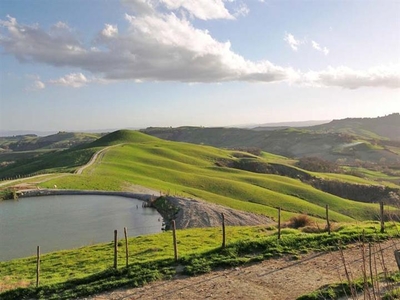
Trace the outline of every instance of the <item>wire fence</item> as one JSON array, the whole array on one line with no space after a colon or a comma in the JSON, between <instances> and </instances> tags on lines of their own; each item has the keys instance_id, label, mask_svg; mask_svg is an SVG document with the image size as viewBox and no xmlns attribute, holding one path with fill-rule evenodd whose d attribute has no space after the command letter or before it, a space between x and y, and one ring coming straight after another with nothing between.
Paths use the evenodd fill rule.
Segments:
<instances>
[{"instance_id":1,"label":"wire fence","mask_svg":"<svg viewBox=\"0 0 400 300\"><path fill-rule=\"evenodd\" d=\"M389 273L398 269L393 253L399 250L400 240L392 239L385 242L382 247L380 243L364 243L358 239L354 239L355 245L346 249L338 245L339 250L308 254L302 259L294 261L288 261L284 258L277 259L281 263L278 268L275 263L272 267L267 260L261 264L247 266L220 271L212 275L200 276L190 280L181 280L175 281L171 284L165 283L159 283L152 285L151 290L135 289L113 292L113 299L118 300L140 298L150 291L152 299L162 299L180 297L185 294L184 291L205 290L205 285L214 290L213 298L219 298L215 286L221 285L221 280L243 286L238 281L244 282L250 288L255 281L258 286L270 286L271 282L276 283L275 289L289 292L291 279L298 285L310 286L310 277L320 276L315 286L317 288L327 283L333 283L332 279L343 286L342 291L346 298L342 299L382 299L382 294L395 290L398 286L389 279ZM362 284L366 283L361 290L356 286L356 282L360 277ZM318 299L334 299L326 296L321 289ZM235 287L231 285L231 297L235 297ZM296 274L304 275L294 280ZM310 272L314 272L314 276L310 276ZM326 280L323 278L330 273Z\"/></svg>"},{"instance_id":2,"label":"wire fence","mask_svg":"<svg viewBox=\"0 0 400 300\"><path fill-rule=\"evenodd\" d=\"M389 264L392 270L396 262L392 252L391 256L387 250L398 251L399 244L393 239L393 243L382 248L377 244L364 243L361 233L359 238L351 241L359 246L359 256L352 254L352 256L346 256L343 251L343 247L338 244L338 250L329 252L332 257L332 261L329 265L325 266L325 272L338 272L338 280L343 283L347 283L352 288L349 297L359 299L354 282L360 274L364 279L365 284L364 289L364 299L379 299L379 292L385 287L386 290L395 287L390 282L387 274ZM151 229L162 228L164 221L159 219L162 224L146 226L124 227L125 246L118 237L118 232L114 230L114 239L113 246L114 250L113 263L113 268L118 269L122 264L118 262L118 258L121 259L121 252L125 252L125 266L129 266L128 233L133 233L145 229ZM184 243L184 237L177 238L176 233L175 222L173 219L172 224L172 241L171 246L174 250L174 260L179 262L178 249L178 243ZM381 203L378 219L381 221L379 227L380 232L385 232L385 221L388 217L385 213L384 204ZM36 286L40 286L40 278L41 274L40 267L41 262L40 247L37 247L36 270ZM227 237L225 229L225 218L222 213L221 220L221 249L227 246ZM331 235L332 227L329 217L329 206L326 204L326 226L324 230ZM281 239L282 235L281 231L283 227L281 223L281 208L278 209L277 240ZM295 266L306 262L308 260L301 260L299 262L288 264L286 268L291 268ZM384 280L380 279L379 274L384 274ZM265 276L269 274L268 271L263 275L262 273L258 276ZM318 256L310 256L310 260Z\"/></svg>"}]
</instances>

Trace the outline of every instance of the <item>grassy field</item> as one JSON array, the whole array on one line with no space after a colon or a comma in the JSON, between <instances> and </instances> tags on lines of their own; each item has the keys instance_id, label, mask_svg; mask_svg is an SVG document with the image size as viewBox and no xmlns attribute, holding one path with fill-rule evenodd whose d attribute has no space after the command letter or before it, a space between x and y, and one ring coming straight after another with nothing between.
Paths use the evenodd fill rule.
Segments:
<instances>
[{"instance_id":1,"label":"grassy field","mask_svg":"<svg viewBox=\"0 0 400 300\"><path fill-rule=\"evenodd\" d=\"M62 251L41 255L41 277L40 281L43 288L35 289L36 275L36 261L35 257L14 260L7 262L0 262L0 299L26 299L30 298L55 299L69 299L120 286L138 286L150 281L166 278L176 273L174 259L171 231L163 233L129 238L129 267L125 269L125 250L123 240L119 241L118 263L120 271L113 270L113 243L98 244L77 249ZM339 240L344 244L358 242L363 234L365 241L378 241L398 234L398 228L393 224L386 224L386 234L379 234L379 222L371 222L357 225L343 225L330 235L326 233L310 234L299 230L287 228L282 230L282 238L278 242L276 228L263 226L251 227L226 227L227 243L226 249L221 249L222 234L220 228L191 229L177 231L179 262L185 274L191 275L205 273L222 266L234 266L288 254L295 256L314 251L322 251L336 248ZM19 286L27 287L5 292Z\"/></svg>"}]
</instances>

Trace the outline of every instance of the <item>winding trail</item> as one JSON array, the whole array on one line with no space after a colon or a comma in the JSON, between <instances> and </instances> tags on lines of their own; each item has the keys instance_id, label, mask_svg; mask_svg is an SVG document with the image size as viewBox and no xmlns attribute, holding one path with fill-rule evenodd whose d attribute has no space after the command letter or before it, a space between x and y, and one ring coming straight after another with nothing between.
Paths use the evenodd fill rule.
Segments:
<instances>
[{"instance_id":1,"label":"winding trail","mask_svg":"<svg viewBox=\"0 0 400 300\"><path fill-rule=\"evenodd\" d=\"M74 172L76 173L74 174L81 175L83 171L94 164L100 155L104 154L105 152L114 147L116 147L121 145L123 144L116 144L118 145L114 145L106 147L100 150L94 154L91 158L89 162L82 166Z\"/></svg>"}]
</instances>

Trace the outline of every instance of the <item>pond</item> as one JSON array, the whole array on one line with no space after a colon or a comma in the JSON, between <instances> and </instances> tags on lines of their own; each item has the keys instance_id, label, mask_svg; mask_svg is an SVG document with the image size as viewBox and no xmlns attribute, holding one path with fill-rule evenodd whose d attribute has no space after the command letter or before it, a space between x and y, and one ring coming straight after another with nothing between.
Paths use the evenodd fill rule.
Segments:
<instances>
[{"instance_id":1,"label":"pond","mask_svg":"<svg viewBox=\"0 0 400 300\"><path fill-rule=\"evenodd\" d=\"M115 228L118 231L118 237L123 239L123 228L127 227L129 237L140 235L161 232L162 224L162 219L160 215L155 209L142 207L143 201L118 196L90 195L68 195L56 196L47 196L23 198L16 201L12 200L0 201L0 261L4 261L29 256L36 255L36 247L40 245L41 253L45 253L65 249L70 249L92 244L113 241Z\"/></svg>"}]
</instances>

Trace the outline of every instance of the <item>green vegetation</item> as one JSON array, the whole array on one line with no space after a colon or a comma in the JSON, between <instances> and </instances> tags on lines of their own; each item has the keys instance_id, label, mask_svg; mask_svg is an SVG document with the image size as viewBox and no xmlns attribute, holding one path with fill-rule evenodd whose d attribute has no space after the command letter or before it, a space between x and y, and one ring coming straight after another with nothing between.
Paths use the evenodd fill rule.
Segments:
<instances>
[{"instance_id":1,"label":"green vegetation","mask_svg":"<svg viewBox=\"0 0 400 300\"><path fill-rule=\"evenodd\" d=\"M94 153L101 148L73 148L66 150L44 154L34 158L18 160L17 162L0 169L0 178L10 178L17 177L21 175L33 175L49 173L72 172L78 167L88 162Z\"/></svg>"},{"instance_id":2,"label":"green vegetation","mask_svg":"<svg viewBox=\"0 0 400 300\"><path fill-rule=\"evenodd\" d=\"M178 232L178 241L180 257L179 266L172 260L173 256L170 233L130 238L130 265L117 271L111 269L113 248L111 243L43 255L41 267L41 287L37 289L32 287L35 277L35 258L27 258L0 263L0 283L4 290L20 286L28 286L0 294L1 299L41 298L46 299L70 299L122 286L138 286L150 281L169 277L182 267L185 273L190 275L203 273L218 268L258 261L286 254L296 255L310 251L322 251L335 248L339 240L344 244L358 241L361 233L365 230L365 239L376 241L398 234L397 226L390 224L386 225L387 234L379 234L378 222L358 223L358 221L377 220L379 215L378 204L366 203L349 200L322 191L299 179L327 178L345 182L375 184L373 174L367 179L341 174L322 173L307 171L294 166L294 161L281 156L265 153L220 149L208 146L166 141L136 131L122 130L105 136L89 144L54 153L44 154L37 158L22 161L0 169L0 177L39 173L65 173L45 176L34 184L43 188L75 189L90 190L133 191L136 185L141 185L162 193L194 197L233 208L277 218L277 208L282 207L282 219L287 222L287 228L282 229L282 238L278 243L275 227L227 227L228 245L225 249L220 249L220 229L216 228L183 230ZM329 215L332 222L352 222L358 225L333 225L338 230L330 235L323 232L326 205L329 205ZM71 174L80 166L88 162L94 153L106 147L95 163L84 170L82 174ZM309 134L303 130L288 130L284 132L290 141L292 134ZM120 265L124 260L124 252L119 251ZM394 207L385 206L392 213L399 213ZM19 180L26 183L33 182L32 178ZM291 229L303 226L303 230Z\"/></svg>"},{"instance_id":3,"label":"green vegetation","mask_svg":"<svg viewBox=\"0 0 400 300\"><path fill-rule=\"evenodd\" d=\"M13 200L17 200L18 198L18 197L15 190L11 189L3 189L5 190L0 190L0 201L4 200L8 200L12 199Z\"/></svg>"},{"instance_id":4,"label":"green vegetation","mask_svg":"<svg viewBox=\"0 0 400 300\"><path fill-rule=\"evenodd\" d=\"M37 289L33 287L35 283L35 257L27 258L0 263L0 286L7 290L7 286L16 287L21 284L27 287L3 292L0 296L1 299L68 299L85 296L95 293L123 286L137 287L151 281L170 277L175 274L177 269L182 269L185 274L191 275L205 273L220 267L227 267L240 265L289 254L297 256L312 251L324 251L336 248L340 239L343 245L359 241L362 234L366 241L378 241L396 235L398 231L393 224L386 224L387 234L379 234L379 222L356 225L343 226L331 234L310 234L294 229L283 229L281 240L277 241L276 228L272 227L226 227L228 243L226 249L221 249L221 228L216 228L177 230L178 245L180 257L177 264L173 260L172 236L170 232L152 235L129 238L130 265L125 269L124 249L120 249L118 258L120 270L111 269L113 262L113 243L102 244L85 247L79 249L56 252L41 256L41 286ZM124 244L121 240L120 247Z\"/></svg>"},{"instance_id":5,"label":"green vegetation","mask_svg":"<svg viewBox=\"0 0 400 300\"><path fill-rule=\"evenodd\" d=\"M400 114L396 113L380 118L366 118L335 120L326 124L302 128L271 129L271 128L242 129L238 128L215 128L193 127L165 128L147 128L142 132L168 140L210 145L217 147L231 148L257 148L267 152L292 158L318 157L343 166L365 167L369 169L374 169L383 165L389 173L399 169L400 141L399 131L400 127Z\"/></svg>"},{"instance_id":6,"label":"green vegetation","mask_svg":"<svg viewBox=\"0 0 400 300\"><path fill-rule=\"evenodd\" d=\"M132 184L139 184L168 193L199 197L208 201L242 210L275 216L277 207L281 206L283 210L295 213L306 213L313 216L323 218L325 214L325 205L329 204L332 210L331 219L337 221L350 221L354 218L359 220L374 219L377 215L377 205L356 202L343 199L320 191L298 180L271 174L258 174L226 168L216 167L215 163L219 158L231 158L231 152L210 147L156 140L149 142L126 144L109 149L102 159L101 164L89 169L81 176L70 176L47 181L41 186L50 188L55 185L62 189L94 189L119 190ZM141 133L133 133L142 137Z\"/></svg>"},{"instance_id":7,"label":"green vegetation","mask_svg":"<svg viewBox=\"0 0 400 300\"><path fill-rule=\"evenodd\" d=\"M60 132L59 133L43 137L36 136L31 134L8 137L0 137L0 167L4 167L16 163L15 168L19 165L39 159L41 155L68 149L94 141L101 137L101 134ZM11 177L15 175L11 172L6 176ZM20 174L22 174L24 170L19 170ZM43 167L49 168L47 165ZM37 166L33 168L39 168Z\"/></svg>"},{"instance_id":8,"label":"green vegetation","mask_svg":"<svg viewBox=\"0 0 400 300\"><path fill-rule=\"evenodd\" d=\"M132 185L139 184L167 194L174 194L201 198L207 201L237 209L277 217L277 208L281 207L284 212L283 217L285 221L295 214L304 214L323 219L325 215L325 206L329 204L331 220L338 222L347 222L355 220L375 220L378 215L378 205L347 200L319 190L298 179L296 174L306 177L312 177L311 173L289 165L267 163L263 157L256 157L252 154L204 146L166 141L134 131L122 130L103 137L85 147L71 149L55 154L44 155L39 159L8 170L17 174L21 172L70 172L89 160L93 153L104 147L113 145L102 154L98 162L85 170L82 175L73 175L50 178L38 185L45 188L51 188L55 185L61 189L109 190L117 191L122 190L129 191ZM293 178L272 174L255 173L250 171L222 166L220 161L242 162L247 160L260 166L267 165L280 172L286 172ZM319 172L312 175L320 176ZM279 161L285 161L281 156ZM266 155L270 159L274 156Z\"/></svg>"}]
</instances>

